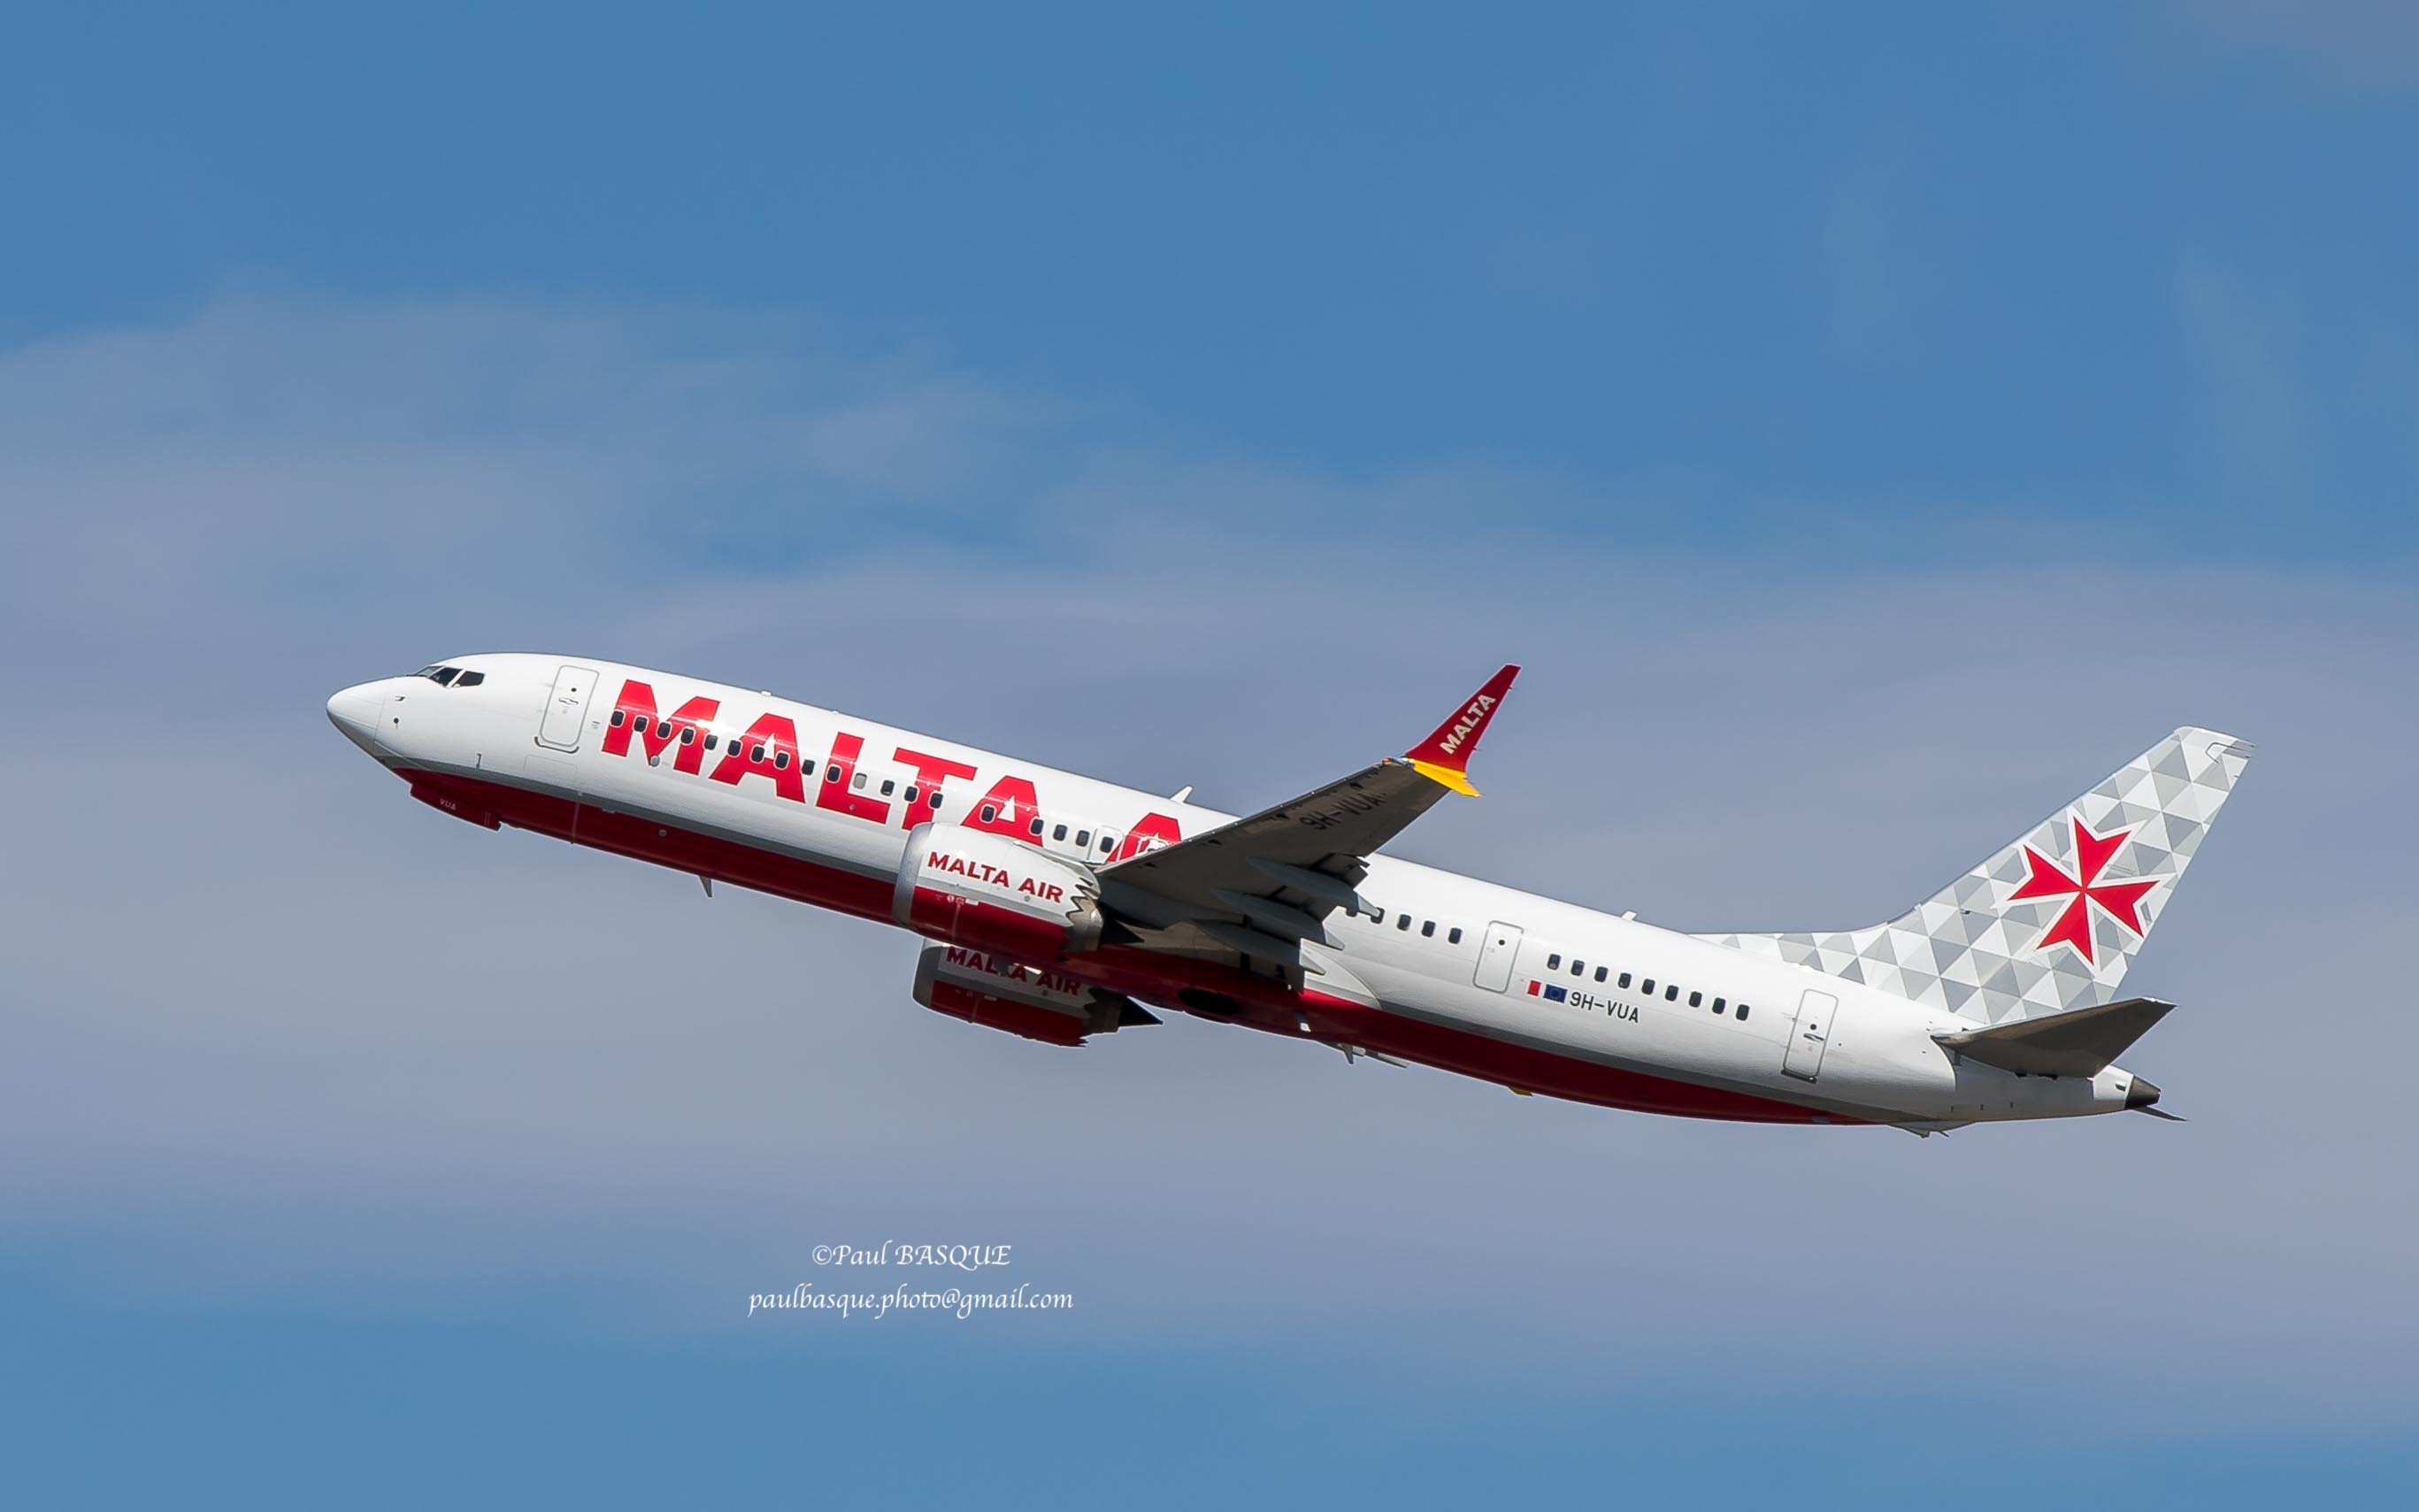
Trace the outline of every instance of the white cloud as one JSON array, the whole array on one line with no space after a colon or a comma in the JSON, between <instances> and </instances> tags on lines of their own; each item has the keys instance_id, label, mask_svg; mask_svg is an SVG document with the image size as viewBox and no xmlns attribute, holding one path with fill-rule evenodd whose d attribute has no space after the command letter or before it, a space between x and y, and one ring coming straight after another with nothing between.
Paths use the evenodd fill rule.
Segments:
<instances>
[{"instance_id":1,"label":"white cloud","mask_svg":"<svg viewBox=\"0 0 2419 1512\"><path fill-rule=\"evenodd\" d=\"M718 319L239 307L177 328L0 356L0 494L17 707L50 720L8 748L0 965L11 1045L0 1067L1 1201L19 1238L69 1238L131 1287L342 1290L373 1278L397 1299L558 1284L659 1327L725 1327L734 1295L811 1278L811 1244L924 1233L1017 1244L1025 1278L1084 1296L1061 1339L1213 1340L1587 1381L1744 1370L1887 1381L1989 1377L2179 1414L2355 1413L2408 1426L2419 1396L2378 1361L2419 1343L2399 1271L2419 1227L2376 1167L2409 1142L2398 1089L2419 1032L2387 995L2413 901L2404 778L2418 722L2397 688L2418 638L2407 594L2355 577L2132 563L1821 573L1623 548L1618 537L1522 524L1571 501L1553 481L1469 473L1346 483L1070 431L1065 410L904 363L839 359ZM2180 721L2212 722L2259 741L2263 753L2135 980L2183 1003L2140 1057L2192 1125L2111 1119L1951 1137L1703 1126L1574 1107L1181 1021L1063 1055L951 1024L907 1002L904 937L539 841L442 822L326 730L319 703L335 684L470 647L571 646L698 670L1240 808L1278 797L1413 736L1502 656L1530 667L1481 774L1489 797L1425 819L1407 853L1688 928L1852 923L1893 912ZM696 529L742 517L781 552L698 548Z\"/></svg>"}]
</instances>

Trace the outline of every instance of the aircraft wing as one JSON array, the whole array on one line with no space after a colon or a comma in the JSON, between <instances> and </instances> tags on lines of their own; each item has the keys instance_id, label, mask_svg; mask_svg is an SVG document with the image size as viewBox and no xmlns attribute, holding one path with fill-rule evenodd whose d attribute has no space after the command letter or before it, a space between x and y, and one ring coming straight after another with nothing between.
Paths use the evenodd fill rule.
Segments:
<instances>
[{"instance_id":1,"label":"aircraft wing","mask_svg":"<svg viewBox=\"0 0 2419 1512\"><path fill-rule=\"evenodd\" d=\"M1508 664L1405 757L1386 759L1287 802L1172 844L1146 850L1102 872L1102 903L1136 930L1143 944L1163 949L1230 953L1273 968L1301 968L1300 942L1326 943L1323 919L1333 911L1378 913L1355 889L1367 871L1365 859L1450 791L1477 795L1466 775L1468 759L1519 670Z\"/></svg>"}]
</instances>

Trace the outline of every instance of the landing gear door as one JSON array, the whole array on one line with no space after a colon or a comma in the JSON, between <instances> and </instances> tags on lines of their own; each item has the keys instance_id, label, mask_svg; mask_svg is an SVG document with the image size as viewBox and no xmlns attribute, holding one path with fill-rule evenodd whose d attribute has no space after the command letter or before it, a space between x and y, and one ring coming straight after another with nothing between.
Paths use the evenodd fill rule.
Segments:
<instances>
[{"instance_id":1,"label":"landing gear door","mask_svg":"<svg viewBox=\"0 0 2419 1512\"><path fill-rule=\"evenodd\" d=\"M585 714L597 676L595 670L566 664L560 669L544 710L537 740L539 745L563 751L576 751L578 748Z\"/></svg>"},{"instance_id":2,"label":"landing gear door","mask_svg":"<svg viewBox=\"0 0 2419 1512\"><path fill-rule=\"evenodd\" d=\"M1506 991L1511 979L1516 955L1522 937L1522 930L1501 921L1487 925L1480 949L1474 978L1476 986L1497 992Z\"/></svg>"},{"instance_id":3,"label":"landing gear door","mask_svg":"<svg viewBox=\"0 0 2419 1512\"><path fill-rule=\"evenodd\" d=\"M1810 1082L1817 1080L1826 1048L1835 1027L1838 1006L1838 997L1821 990L1806 989L1788 1041L1783 1069L1786 1074Z\"/></svg>"}]
</instances>

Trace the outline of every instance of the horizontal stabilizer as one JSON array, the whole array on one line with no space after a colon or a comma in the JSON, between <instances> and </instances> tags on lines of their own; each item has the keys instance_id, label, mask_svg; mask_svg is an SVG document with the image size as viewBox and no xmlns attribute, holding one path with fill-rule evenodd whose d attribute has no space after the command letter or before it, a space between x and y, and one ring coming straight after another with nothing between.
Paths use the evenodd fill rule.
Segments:
<instances>
[{"instance_id":1,"label":"horizontal stabilizer","mask_svg":"<svg viewBox=\"0 0 2419 1512\"><path fill-rule=\"evenodd\" d=\"M2171 1010L2174 1004L2151 998L2138 997L1964 1031L1935 1033L1932 1038L1943 1047L1985 1064L2024 1074L2091 1077L2106 1068Z\"/></svg>"}]
</instances>

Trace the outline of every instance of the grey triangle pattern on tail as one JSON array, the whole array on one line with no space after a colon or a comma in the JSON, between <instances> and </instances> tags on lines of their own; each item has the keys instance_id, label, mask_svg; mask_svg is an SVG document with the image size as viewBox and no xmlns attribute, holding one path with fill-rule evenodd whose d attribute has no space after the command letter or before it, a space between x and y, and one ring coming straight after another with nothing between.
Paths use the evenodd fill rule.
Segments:
<instances>
[{"instance_id":1,"label":"grey triangle pattern on tail","mask_svg":"<svg viewBox=\"0 0 2419 1512\"><path fill-rule=\"evenodd\" d=\"M2253 748L2229 734L2184 726L1907 914L1884 924L1849 932L1705 934L1702 938L1824 972L1991 1024L2109 1002L2246 764ZM2113 841L2116 847L2093 867L2083 847ZM2039 895L2018 898L2030 882Z\"/></svg>"}]
</instances>

